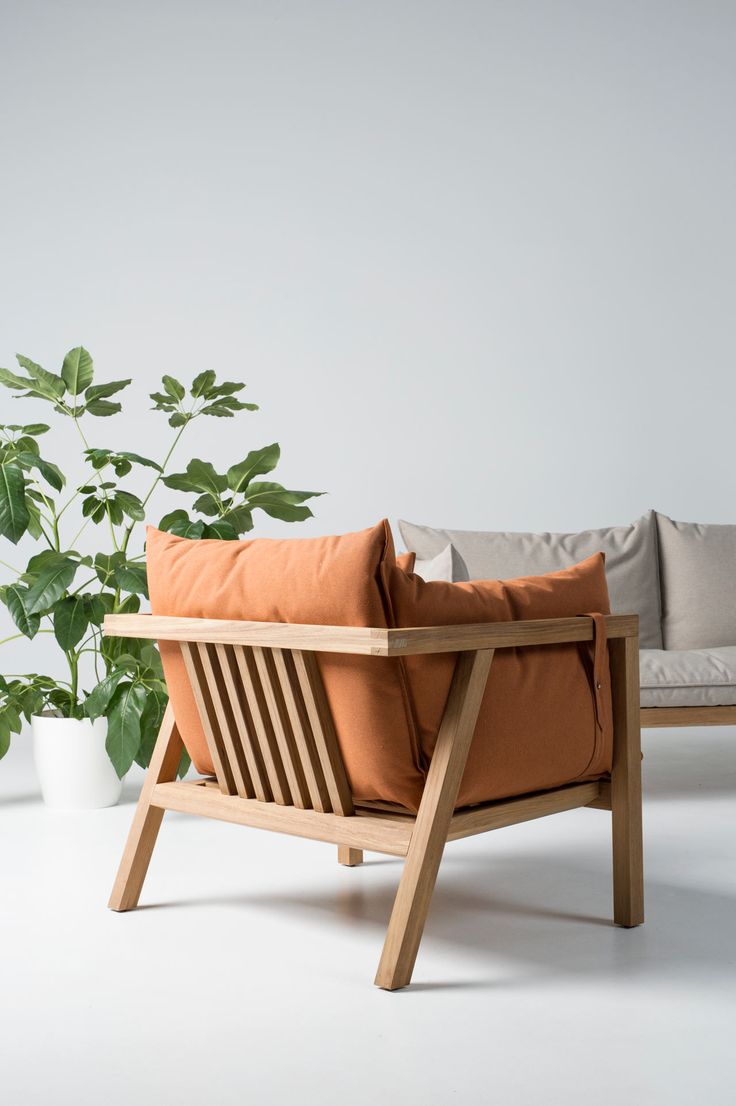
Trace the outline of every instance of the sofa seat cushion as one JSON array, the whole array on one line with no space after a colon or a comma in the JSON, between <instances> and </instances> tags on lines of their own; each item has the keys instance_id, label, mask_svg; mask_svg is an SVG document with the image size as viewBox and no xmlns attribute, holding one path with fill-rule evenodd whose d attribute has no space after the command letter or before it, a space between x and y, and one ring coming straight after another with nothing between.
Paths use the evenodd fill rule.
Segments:
<instances>
[{"instance_id":1,"label":"sofa seat cushion","mask_svg":"<svg viewBox=\"0 0 736 1106\"><path fill-rule=\"evenodd\" d=\"M598 698L593 689L592 647L587 642L518 649L496 649L458 799L458 806L474 804L599 776L611 768L611 740L610 672L604 662ZM464 583L428 582L383 563L396 626L450 625L573 616L609 610L603 555L599 553L580 564L552 574L508 581L482 580ZM424 761L430 763L456 663L456 654L428 654L403 658Z\"/></svg>"},{"instance_id":2,"label":"sofa seat cushion","mask_svg":"<svg viewBox=\"0 0 736 1106\"><path fill-rule=\"evenodd\" d=\"M640 658L641 707L660 707L736 705L736 646L692 650L641 650Z\"/></svg>"},{"instance_id":3,"label":"sofa seat cushion","mask_svg":"<svg viewBox=\"0 0 736 1106\"><path fill-rule=\"evenodd\" d=\"M392 536L386 522L369 529L336 537L244 541L188 540L149 527L147 545L147 565L152 611L159 615L367 627L390 627L382 573L384 561L396 568ZM320 653L319 664L349 780L356 798L389 800L416 810L422 793L424 777L401 659ZM213 775L213 766L179 648L175 642L160 642L166 680L180 733L199 773Z\"/></svg>"},{"instance_id":4,"label":"sofa seat cushion","mask_svg":"<svg viewBox=\"0 0 736 1106\"><path fill-rule=\"evenodd\" d=\"M437 529L400 520L399 528L407 548L416 552L418 561L434 557L450 542L464 560L470 579L505 579L553 572L574 564L602 550L606 557L606 572L612 610L616 613L638 613L640 618L640 642L642 647L663 648L662 639L657 534L654 512L650 511L632 524L584 531L579 533L528 533Z\"/></svg>"}]
</instances>

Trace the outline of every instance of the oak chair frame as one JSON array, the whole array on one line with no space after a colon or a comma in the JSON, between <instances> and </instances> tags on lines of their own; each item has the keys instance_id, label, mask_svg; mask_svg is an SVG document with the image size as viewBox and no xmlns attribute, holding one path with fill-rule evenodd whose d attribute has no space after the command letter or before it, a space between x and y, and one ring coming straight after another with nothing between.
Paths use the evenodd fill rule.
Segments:
<instances>
[{"instance_id":1,"label":"oak chair frame","mask_svg":"<svg viewBox=\"0 0 736 1106\"><path fill-rule=\"evenodd\" d=\"M736 725L736 705L704 705L700 706L658 707L640 708L640 723L642 728L681 727L697 726Z\"/></svg>"},{"instance_id":2,"label":"oak chair frame","mask_svg":"<svg viewBox=\"0 0 736 1106\"><path fill-rule=\"evenodd\" d=\"M166 710L108 906L122 912L136 908L165 810L174 810L337 844L339 862L351 866L362 863L364 849L406 858L374 983L393 991L409 984L446 842L578 807L591 807L612 812L613 922L627 928L643 923L643 892L637 615L606 616L612 678L614 745L611 777L456 810L456 800L495 649L591 641L595 630L589 617L405 629L348 628L115 614L104 619L108 635L179 642L215 770L215 777L176 781L182 743L171 707ZM316 659L319 651L388 657L457 652L455 672L417 815L391 804L359 801L351 793Z\"/></svg>"}]
</instances>

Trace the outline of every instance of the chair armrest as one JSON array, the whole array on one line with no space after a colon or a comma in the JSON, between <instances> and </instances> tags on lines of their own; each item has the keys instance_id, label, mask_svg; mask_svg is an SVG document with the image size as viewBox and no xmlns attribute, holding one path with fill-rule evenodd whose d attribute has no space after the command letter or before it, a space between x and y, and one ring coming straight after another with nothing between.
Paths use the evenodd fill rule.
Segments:
<instances>
[{"instance_id":1,"label":"chair armrest","mask_svg":"<svg viewBox=\"0 0 736 1106\"><path fill-rule=\"evenodd\" d=\"M394 629L289 624L147 615L117 615L105 616L103 630L109 636L172 641L204 642L272 648L390 657L395 656L468 651L589 641L593 638L592 620L586 616L552 619ZM611 638L638 637L638 615L608 615L605 619L607 636Z\"/></svg>"}]
</instances>

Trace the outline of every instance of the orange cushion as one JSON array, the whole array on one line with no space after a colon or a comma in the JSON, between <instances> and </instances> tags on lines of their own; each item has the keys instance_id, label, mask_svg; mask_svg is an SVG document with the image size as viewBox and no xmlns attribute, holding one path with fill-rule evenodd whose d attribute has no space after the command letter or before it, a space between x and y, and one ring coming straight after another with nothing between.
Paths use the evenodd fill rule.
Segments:
<instances>
[{"instance_id":1,"label":"orange cushion","mask_svg":"<svg viewBox=\"0 0 736 1106\"><path fill-rule=\"evenodd\" d=\"M592 646L586 643L496 650L457 805L466 805L558 786L578 779L593 778L610 770L612 743L609 666L605 661L597 715L592 680ZM384 561L384 576L396 626L406 627L564 617L596 612L610 612L602 552L570 568L546 575L503 581L475 581L463 583L427 582ZM425 765L431 759L456 660L451 653L405 657L405 667Z\"/></svg>"},{"instance_id":2,"label":"orange cushion","mask_svg":"<svg viewBox=\"0 0 736 1106\"><path fill-rule=\"evenodd\" d=\"M340 536L303 539L233 541L184 539L150 528L147 543L147 568L153 614L165 615L372 627L389 626L382 580L384 563L395 567L394 547L388 523L382 522L370 529ZM417 738L408 704L402 661L398 659L318 653L319 664L354 797L392 801L416 810L423 786ZM206 775L214 771L179 648L175 643L160 642L167 684L180 732L197 770Z\"/></svg>"}]
</instances>

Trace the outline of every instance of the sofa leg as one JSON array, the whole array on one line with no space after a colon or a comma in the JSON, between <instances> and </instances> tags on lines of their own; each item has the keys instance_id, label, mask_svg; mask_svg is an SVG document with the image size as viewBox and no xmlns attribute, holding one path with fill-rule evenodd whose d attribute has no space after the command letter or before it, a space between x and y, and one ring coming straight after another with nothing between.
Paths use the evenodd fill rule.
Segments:
<instances>
[{"instance_id":1,"label":"sofa leg","mask_svg":"<svg viewBox=\"0 0 736 1106\"><path fill-rule=\"evenodd\" d=\"M364 860L363 850L357 849L347 846L338 845L338 863L345 866L357 866L362 864Z\"/></svg>"},{"instance_id":2,"label":"sofa leg","mask_svg":"<svg viewBox=\"0 0 736 1106\"><path fill-rule=\"evenodd\" d=\"M137 906L164 812L162 808L151 806L150 800L155 784L175 781L183 746L175 723L172 708L168 705L147 772L109 902L110 909L121 912L133 909Z\"/></svg>"},{"instance_id":3,"label":"sofa leg","mask_svg":"<svg viewBox=\"0 0 736 1106\"><path fill-rule=\"evenodd\" d=\"M394 990L404 987L410 982L450 824L484 692L493 655L493 650L460 653L427 778L389 925L375 983L383 989Z\"/></svg>"},{"instance_id":4,"label":"sofa leg","mask_svg":"<svg viewBox=\"0 0 736 1106\"><path fill-rule=\"evenodd\" d=\"M638 639L630 637L610 640L614 718L614 743L611 782L614 924L624 927L632 927L642 924L644 920L641 769L638 651Z\"/></svg>"}]
</instances>

